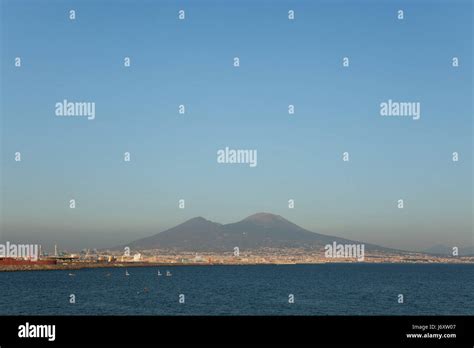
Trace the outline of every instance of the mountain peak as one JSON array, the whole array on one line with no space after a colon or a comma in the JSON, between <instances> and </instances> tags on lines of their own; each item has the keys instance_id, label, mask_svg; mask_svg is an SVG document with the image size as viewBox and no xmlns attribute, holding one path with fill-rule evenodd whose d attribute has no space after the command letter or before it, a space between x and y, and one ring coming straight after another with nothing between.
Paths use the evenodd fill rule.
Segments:
<instances>
[{"instance_id":1,"label":"mountain peak","mask_svg":"<svg viewBox=\"0 0 474 348\"><path fill-rule=\"evenodd\" d=\"M182 223L182 225L196 225L217 224L213 222L209 220L208 220L201 216L198 216L185 221L185 222ZM218 225L220 225L219 223Z\"/></svg>"},{"instance_id":2,"label":"mountain peak","mask_svg":"<svg viewBox=\"0 0 474 348\"><path fill-rule=\"evenodd\" d=\"M280 222L284 221L288 221L279 215L264 212L260 212L249 216L242 221L248 221L260 223Z\"/></svg>"},{"instance_id":3,"label":"mountain peak","mask_svg":"<svg viewBox=\"0 0 474 348\"><path fill-rule=\"evenodd\" d=\"M188 220L186 222L194 221L198 222L196 221L208 221L208 220L201 216L197 216L199 217L195 217Z\"/></svg>"}]
</instances>

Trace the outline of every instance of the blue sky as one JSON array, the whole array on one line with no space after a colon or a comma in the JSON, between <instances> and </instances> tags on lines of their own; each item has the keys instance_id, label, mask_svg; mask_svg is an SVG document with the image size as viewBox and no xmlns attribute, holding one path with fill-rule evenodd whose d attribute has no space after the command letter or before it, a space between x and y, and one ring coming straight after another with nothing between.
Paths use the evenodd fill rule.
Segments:
<instances>
[{"instance_id":1,"label":"blue sky","mask_svg":"<svg viewBox=\"0 0 474 348\"><path fill-rule=\"evenodd\" d=\"M111 246L160 231L198 215L222 223L234 222L258 211L274 212L310 230L399 248L422 249L437 244L458 245L472 244L472 3L468 1L154 1L22 1L1 0L2 124L2 240L37 241L49 246L55 241L68 248ZM421 102L421 120L380 117L379 104L388 100ZM55 103L63 100L96 102L96 120L55 117ZM216 151L225 147L258 150L258 167L217 164ZM296 10L296 21L287 20L288 9ZM123 57L131 56L132 67L123 68ZM22 163L12 161L15 151L22 152ZM178 21L177 14L180 9L186 10L186 20ZM296 199L296 209L287 209L287 199ZM132 162L123 163L123 152L131 152ZM460 162L451 162L452 151L460 152ZM76 21L68 20L68 10L76 9ZM397 21L397 9L405 10L405 20ZM22 68L14 68L14 57L22 57ZM186 115L178 115L178 104L186 104ZM296 115L287 115L288 104L295 104ZM75 211L67 206L70 198L78 200ZM231 66L236 55L242 60L239 69ZM350 57L350 68L341 67L344 56ZM459 57L460 67L451 67L452 56ZM350 152L350 163L342 162L343 151ZM395 205L400 197L406 201L402 211ZM178 209L178 199L186 199L186 209Z\"/></svg>"}]
</instances>

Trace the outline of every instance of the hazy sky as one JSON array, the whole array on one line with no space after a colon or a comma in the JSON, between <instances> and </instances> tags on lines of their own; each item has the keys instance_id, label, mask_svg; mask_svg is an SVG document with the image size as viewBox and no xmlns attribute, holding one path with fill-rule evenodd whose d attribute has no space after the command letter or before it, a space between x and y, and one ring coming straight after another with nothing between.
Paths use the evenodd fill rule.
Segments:
<instances>
[{"instance_id":1,"label":"hazy sky","mask_svg":"<svg viewBox=\"0 0 474 348\"><path fill-rule=\"evenodd\" d=\"M278 214L312 231L400 248L421 249L437 244L456 245L473 244L472 173L472 14L472 1L196 1L23 1L1 0L2 151L2 219L0 239L21 242L41 242L49 250L55 241L67 248L112 246L164 230L198 215L220 223L234 222L261 210ZM96 102L96 119L55 117L55 104L63 100ZM238 149L255 149L258 153L258 166L218 164L215 152L227 146ZM389 100L421 103L421 119L379 116L379 104ZM123 162L123 152L131 151L131 163ZM350 57L350 67L342 68L342 57ZM296 20L290 21L287 17L289 9L295 10ZM180 103L186 105L186 115L177 114ZM186 20L178 20L178 10L186 10ZM350 152L350 162L342 162L342 152ZM69 199L77 199L77 209L69 209ZM76 9L76 20L68 19L69 9ZM404 9L405 20L397 20L397 10ZM288 104L295 104L296 114L288 115ZM125 69L122 59L131 57L131 67ZM240 57L240 68L233 68L233 57ZM459 57L459 68L452 68L452 57ZM452 162L452 152L459 152L460 162ZM185 199L186 209L178 209L178 199ZM405 209L397 209L397 199L404 199ZM22 153L22 162L13 161L17 150ZM14 67L15 57L23 59L21 68ZM288 199L295 199L295 209L288 209Z\"/></svg>"}]
</instances>

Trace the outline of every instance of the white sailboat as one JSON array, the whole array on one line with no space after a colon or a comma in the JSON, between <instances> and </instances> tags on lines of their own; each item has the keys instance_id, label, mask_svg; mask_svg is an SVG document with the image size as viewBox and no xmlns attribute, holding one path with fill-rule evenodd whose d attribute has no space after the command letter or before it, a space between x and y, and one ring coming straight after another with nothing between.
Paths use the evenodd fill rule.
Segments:
<instances>
[{"instance_id":1,"label":"white sailboat","mask_svg":"<svg viewBox=\"0 0 474 348\"><path fill-rule=\"evenodd\" d=\"M125 276L129 276L130 275L127 269L125 272Z\"/></svg>"},{"instance_id":2,"label":"white sailboat","mask_svg":"<svg viewBox=\"0 0 474 348\"><path fill-rule=\"evenodd\" d=\"M166 271L166 276L172 276L171 272L170 271Z\"/></svg>"}]
</instances>

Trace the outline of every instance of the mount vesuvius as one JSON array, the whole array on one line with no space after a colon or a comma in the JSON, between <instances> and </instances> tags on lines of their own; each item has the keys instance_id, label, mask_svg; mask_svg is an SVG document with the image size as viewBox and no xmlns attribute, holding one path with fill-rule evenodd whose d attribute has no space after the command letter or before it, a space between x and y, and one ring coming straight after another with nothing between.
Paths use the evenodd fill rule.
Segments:
<instances>
[{"instance_id":1,"label":"mount vesuvius","mask_svg":"<svg viewBox=\"0 0 474 348\"><path fill-rule=\"evenodd\" d=\"M167 249L187 251L229 251L238 246L243 250L248 249L271 248L293 248L316 249L322 248L327 244L335 243L349 244L360 243L365 244L366 250L392 251L394 250L375 245L317 233L309 231L289 221L278 215L267 213L257 213L238 222L227 224L221 224L207 220L202 217L193 218L172 228L148 237L133 241L121 247L127 246L134 249Z\"/></svg>"}]
</instances>

